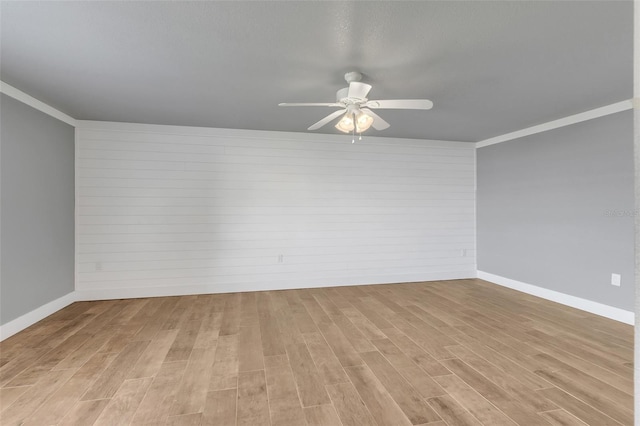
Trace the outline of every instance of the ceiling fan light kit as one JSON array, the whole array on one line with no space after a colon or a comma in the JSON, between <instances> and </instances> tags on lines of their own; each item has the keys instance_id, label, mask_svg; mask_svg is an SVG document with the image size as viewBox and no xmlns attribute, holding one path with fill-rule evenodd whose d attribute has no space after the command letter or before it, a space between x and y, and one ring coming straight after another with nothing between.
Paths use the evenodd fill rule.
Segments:
<instances>
[{"instance_id":1,"label":"ceiling fan light kit","mask_svg":"<svg viewBox=\"0 0 640 426\"><path fill-rule=\"evenodd\" d=\"M391 126L388 123L370 109L413 109L428 110L432 108L433 104L430 100L422 99L388 100L370 100L366 97L373 86L360 82L362 74L356 71L345 73L345 79L349 86L336 91L336 103L280 103L279 106L316 106L337 107L342 109L330 114L308 128L308 130L317 130L342 115L342 117L335 126L337 130L346 133L362 133L372 127L377 130L383 130Z\"/></svg>"},{"instance_id":2,"label":"ceiling fan light kit","mask_svg":"<svg viewBox=\"0 0 640 426\"><path fill-rule=\"evenodd\" d=\"M362 133L370 128L373 123L373 117L358 109L351 104L347 109L347 111L343 117L339 120L335 127L338 130L345 133L350 133L354 131L358 133Z\"/></svg>"}]
</instances>

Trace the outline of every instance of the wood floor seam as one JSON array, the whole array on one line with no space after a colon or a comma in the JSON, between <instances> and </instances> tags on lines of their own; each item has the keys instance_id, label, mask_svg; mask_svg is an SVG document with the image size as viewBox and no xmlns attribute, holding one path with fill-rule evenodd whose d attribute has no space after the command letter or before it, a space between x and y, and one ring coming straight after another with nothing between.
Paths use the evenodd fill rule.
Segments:
<instances>
[{"instance_id":1,"label":"wood floor seam","mask_svg":"<svg viewBox=\"0 0 640 426\"><path fill-rule=\"evenodd\" d=\"M353 286L74 303L26 330L0 342L0 423L8 425L58 424L63 425L140 424L312 426L438 426L627 425L633 422L633 327L475 279L461 280Z\"/></svg>"}]
</instances>

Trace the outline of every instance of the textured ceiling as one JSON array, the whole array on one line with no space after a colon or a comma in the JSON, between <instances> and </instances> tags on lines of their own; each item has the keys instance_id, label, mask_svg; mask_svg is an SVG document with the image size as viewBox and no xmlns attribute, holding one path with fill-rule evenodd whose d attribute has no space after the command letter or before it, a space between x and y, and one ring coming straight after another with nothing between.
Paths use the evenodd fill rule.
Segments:
<instances>
[{"instance_id":1,"label":"textured ceiling","mask_svg":"<svg viewBox=\"0 0 640 426\"><path fill-rule=\"evenodd\" d=\"M612 103L632 98L632 1L379 2L1 2L0 79L78 119L300 132L333 110L320 107L279 109L278 102L333 102L336 90L344 86L343 73L352 69L364 73L364 81L373 85L370 98L429 98L436 104L431 111L381 111L391 128L370 134L392 137L476 141ZM320 132L338 133L332 126L325 126Z\"/></svg>"}]
</instances>

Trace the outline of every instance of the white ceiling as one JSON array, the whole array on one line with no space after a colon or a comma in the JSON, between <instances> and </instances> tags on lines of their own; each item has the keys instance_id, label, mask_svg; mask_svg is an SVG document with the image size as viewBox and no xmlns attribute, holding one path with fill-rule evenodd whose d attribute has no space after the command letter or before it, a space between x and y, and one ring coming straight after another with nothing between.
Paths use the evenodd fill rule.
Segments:
<instances>
[{"instance_id":1,"label":"white ceiling","mask_svg":"<svg viewBox=\"0 0 640 426\"><path fill-rule=\"evenodd\" d=\"M373 87L370 98L429 98L436 104L431 111L380 111L392 127L372 134L392 137L476 141L630 98L632 94L633 1L570 1L314 2L45 2L1 2L0 79L78 119L301 132L332 110L320 107L291 109L279 108L278 102L333 102L336 90L344 86L343 72L357 69ZM325 126L320 132L338 133L332 126Z\"/></svg>"}]
</instances>

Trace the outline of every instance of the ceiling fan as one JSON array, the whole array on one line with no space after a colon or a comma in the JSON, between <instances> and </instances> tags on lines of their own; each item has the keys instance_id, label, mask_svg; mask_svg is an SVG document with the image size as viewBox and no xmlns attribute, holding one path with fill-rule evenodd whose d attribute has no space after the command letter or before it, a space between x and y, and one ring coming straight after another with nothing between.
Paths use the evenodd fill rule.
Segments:
<instances>
[{"instance_id":1,"label":"ceiling fan","mask_svg":"<svg viewBox=\"0 0 640 426\"><path fill-rule=\"evenodd\" d=\"M343 115L334 128L346 133L361 133L372 127L377 130L383 130L391 126L371 109L412 109L429 110L434 106L432 101L424 99L384 100L370 100L366 97L373 86L360 82L362 74L358 72L349 72L344 75L349 86L336 92L336 102L332 103L282 103L278 105L287 107L296 106L314 106L337 107L341 109L330 114L308 128L308 130L316 130L327 124L341 115Z\"/></svg>"}]
</instances>

